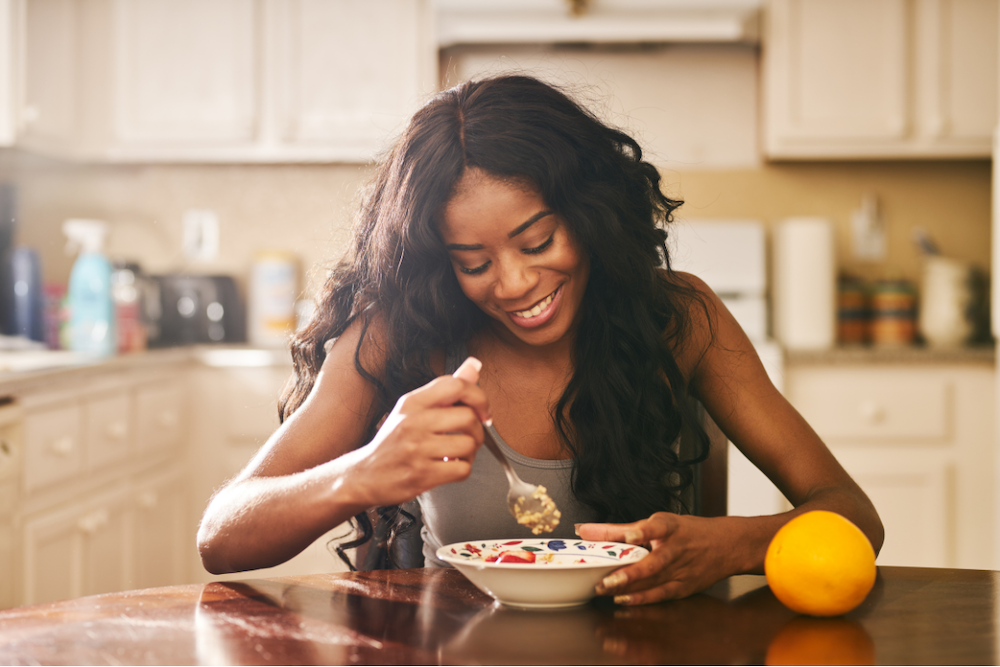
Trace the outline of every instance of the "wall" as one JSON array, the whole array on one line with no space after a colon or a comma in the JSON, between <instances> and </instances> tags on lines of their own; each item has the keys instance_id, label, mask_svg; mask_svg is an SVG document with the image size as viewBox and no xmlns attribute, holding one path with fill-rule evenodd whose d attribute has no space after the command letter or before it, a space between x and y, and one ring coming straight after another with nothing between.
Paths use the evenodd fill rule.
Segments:
<instances>
[{"instance_id":1,"label":"wall","mask_svg":"<svg viewBox=\"0 0 1000 667\"><path fill-rule=\"evenodd\" d=\"M322 274L321 268L342 254L357 192L370 175L370 168L353 165L73 165L10 152L0 155L0 178L16 182L20 192L19 242L41 251L46 281L65 282L73 259L65 254L60 225L68 217L95 217L112 223L109 252L138 261L151 272L178 270L231 273L241 278L247 274L256 250L276 247L295 251L313 272L312 285ZM666 192L687 202L677 214L684 219L747 217L770 222L792 215L826 215L837 223L839 256L844 267L869 278L897 275L917 279L921 260L909 236L914 225L925 228L947 254L972 261L987 270L989 266L990 232L990 163L986 161L925 162L817 163L765 163L756 168L720 170L662 168ZM866 192L878 194L888 232L888 249L885 263L859 264L850 257L850 215ZM187 208L215 209L220 219L220 257L212 263L185 264L181 255L182 217Z\"/></svg>"},{"instance_id":2,"label":"wall","mask_svg":"<svg viewBox=\"0 0 1000 667\"><path fill-rule=\"evenodd\" d=\"M40 250L46 282L67 282L73 259L66 251L60 224L69 217L90 217L109 222L108 254L136 261L149 273L188 271L198 273L229 273L242 280L248 274L256 252L267 248L295 251L312 283L316 270L322 280L322 267L343 254L356 192L368 178L368 168L355 165L302 166L292 165L115 165L69 164L14 152L0 153L0 178L17 184L19 196L18 242ZM190 208L213 209L219 218L221 252L215 261L193 263L185 260L182 253L183 213Z\"/></svg>"}]
</instances>

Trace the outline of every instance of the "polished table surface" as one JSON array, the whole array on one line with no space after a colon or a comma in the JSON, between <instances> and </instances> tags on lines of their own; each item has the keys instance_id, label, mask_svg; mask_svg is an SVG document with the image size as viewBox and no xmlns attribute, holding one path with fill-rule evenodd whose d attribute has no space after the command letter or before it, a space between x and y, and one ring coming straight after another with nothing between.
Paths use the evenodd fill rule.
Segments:
<instances>
[{"instance_id":1,"label":"polished table surface","mask_svg":"<svg viewBox=\"0 0 1000 667\"><path fill-rule=\"evenodd\" d=\"M823 620L794 615L775 599L761 576L742 576L723 581L704 594L683 600L633 608L618 607L605 597L574 609L558 611L518 611L497 606L454 570L426 569L346 573L179 586L111 594L0 611L0 664L660 664L669 663L750 664L869 663L896 664L997 664L999 572L881 567L875 587L863 605L844 617Z\"/></svg>"}]
</instances>

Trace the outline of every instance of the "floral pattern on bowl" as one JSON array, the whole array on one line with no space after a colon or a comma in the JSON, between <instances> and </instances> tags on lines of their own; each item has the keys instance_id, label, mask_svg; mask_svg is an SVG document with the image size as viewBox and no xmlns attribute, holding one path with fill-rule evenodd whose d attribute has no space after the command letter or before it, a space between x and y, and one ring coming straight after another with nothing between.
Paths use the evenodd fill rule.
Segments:
<instances>
[{"instance_id":1,"label":"floral pattern on bowl","mask_svg":"<svg viewBox=\"0 0 1000 667\"><path fill-rule=\"evenodd\" d=\"M487 563L486 558L496 557L504 551L521 550L535 553L536 561L532 564L518 563L514 564L488 562L493 567L513 567L517 568L544 567L553 568L592 565L622 564L639 560L648 553L644 547L612 542L599 542L580 540L550 539L517 539L519 540L474 541L449 545L439 550L438 557L453 563L458 559L468 562Z\"/></svg>"}]
</instances>

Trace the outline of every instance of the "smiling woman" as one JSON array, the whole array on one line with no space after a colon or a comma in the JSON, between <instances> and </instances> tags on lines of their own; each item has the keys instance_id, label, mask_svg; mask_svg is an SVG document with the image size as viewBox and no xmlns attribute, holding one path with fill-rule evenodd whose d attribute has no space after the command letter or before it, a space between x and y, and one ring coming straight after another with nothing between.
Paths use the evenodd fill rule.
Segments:
<instances>
[{"instance_id":1,"label":"smiling woman","mask_svg":"<svg viewBox=\"0 0 1000 667\"><path fill-rule=\"evenodd\" d=\"M561 217L549 208L538 191L528 184L493 177L481 169L468 169L455 187L455 193L444 209L440 231L453 262L461 291L495 321L494 330L510 344L538 345L553 344L566 339L575 331L589 274L588 257Z\"/></svg>"},{"instance_id":2,"label":"smiling woman","mask_svg":"<svg viewBox=\"0 0 1000 667\"><path fill-rule=\"evenodd\" d=\"M441 93L418 111L377 172L357 219L351 254L331 270L312 323L293 340L295 375L282 398L282 425L244 470L215 496L207 510L198 536L204 564L213 572L256 568L282 562L352 515L358 522L358 545L372 538L372 511L399 531L412 522L400 505L419 508L425 566L447 566L437 553L443 544L519 537L527 532L507 512L505 479L495 459L476 454L489 419L504 438L497 443L520 476L545 487L563 515L551 537L648 545L650 555L605 577L596 589L630 605L689 595L737 572L761 572L768 543L778 529L798 513L819 508L841 513L862 528L877 550L883 534L875 509L815 434L771 384L746 335L715 295L696 277L672 271L665 241L676 202L661 193L660 176L631 137L604 124L557 89L527 76L506 76L466 83ZM708 445L691 398L699 400L727 435L778 486L797 509L775 517L692 517L681 500ZM693 456L683 457L676 442L683 429L699 435Z\"/></svg>"}]
</instances>

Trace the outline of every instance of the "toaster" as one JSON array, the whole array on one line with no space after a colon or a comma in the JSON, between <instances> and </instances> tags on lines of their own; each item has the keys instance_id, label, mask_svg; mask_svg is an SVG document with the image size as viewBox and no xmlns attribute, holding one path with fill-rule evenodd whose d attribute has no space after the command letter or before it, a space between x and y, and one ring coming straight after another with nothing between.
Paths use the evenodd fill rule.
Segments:
<instances>
[{"instance_id":1,"label":"toaster","mask_svg":"<svg viewBox=\"0 0 1000 667\"><path fill-rule=\"evenodd\" d=\"M245 310L233 277L178 274L154 276L159 298L160 311L157 315L158 320L150 328L151 334L149 342L150 347L164 347L205 343L241 343L246 341L246 319Z\"/></svg>"}]
</instances>

